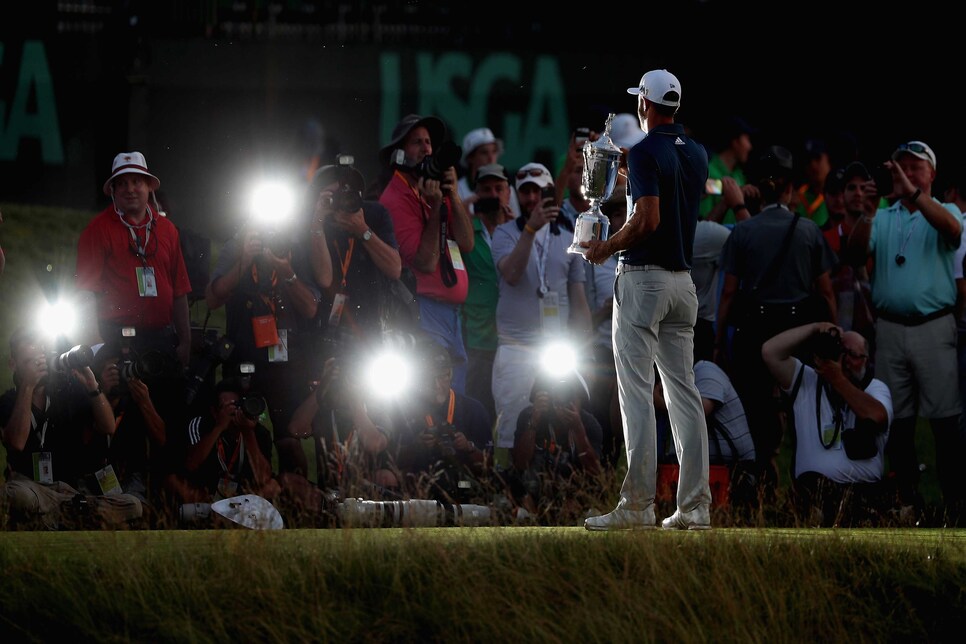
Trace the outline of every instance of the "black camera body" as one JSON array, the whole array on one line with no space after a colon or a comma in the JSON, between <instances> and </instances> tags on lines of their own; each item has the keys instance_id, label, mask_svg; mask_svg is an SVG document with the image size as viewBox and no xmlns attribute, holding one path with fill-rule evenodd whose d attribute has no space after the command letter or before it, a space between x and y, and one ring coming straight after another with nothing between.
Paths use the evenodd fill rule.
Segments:
<instances>
[{"instance_id":1,"label":"black camera body","mask_svg":"<svg viewBox=\"0 0 966 644\"><path fill-rule=\"evenodd\" d=\"M459 162L462 156L462 150L458 145L451 141L444 141L434 153L423 158L423 160L414 166L413 170L417 176L427 179L442 180L448 168L456 166Z\"/></svg>"},{"instance_id":2,"label":"black camera body","mask_svg":"<svg viewBox=\"0 0 966 644\"><path fill-rule=\"evenodd\" d=\"M276 257L283 258L287 257L292 247L292 240L288 232L272 228L267 228L260 232L262 242Z\"/></svg>"},{"instance_id":3,"label":"black camera body","mask_svg":"<svg viewBox=\"0 0 966 644\"><path fill-rule=\"evenodd\" d=\"M232 403L236 408L240 409L245 417L251 420L257 420L264 412L266 408L266 403L262 397L253 395L247 395Z\"/></svg>"},{"instance_id":4,"label":"black camera body","mask_svg":"<svg viewBox=\"0 0 966 644\"><path fill-rule=\"evenodd\" d=\"M485 197L480 199L475 203L474 210L475 214L485 214L490 215L497 214L502 210L502 205L498 197Z\"/></svg>"},{"instance_id":5,"label":"black camera body","mask_svg":"<svg viewBox=\"0 0 966 644\"><path fill-rule=\"evenodd\" d=\"M825 360L839 360L845 351L839 330L833 327L823 332L818 333L812 336L811 343L811 352L818 358Z\"/></svg>"},{"instance_id":6,"label":"black camera body","mask_svg":"<svg viewBox=\"0 0 966 644\"><path fill-rule=\"evenodd\" d=\"M227 361L234 349L235 343L226 336L217 337L214 333L206 333L203 339L203 343L200 351L201 355L189 374L186 389L186 404L191 405L194 401L201 388L209 379L211 373L216 366Z\"/></svg>"},{"instance_id":7,"label":"black camera body","mask_svg":"<svg viewBox=\"0 0 966 644\"><path fill-rule=\"evenodd\" d=\"M337 191L333 193L332 200L332 206L337 212L354 213L361 209L363 204L363 200L361 194L357 191L353 190L349 185L342 183Z\"/></svg>"}]
</instances>

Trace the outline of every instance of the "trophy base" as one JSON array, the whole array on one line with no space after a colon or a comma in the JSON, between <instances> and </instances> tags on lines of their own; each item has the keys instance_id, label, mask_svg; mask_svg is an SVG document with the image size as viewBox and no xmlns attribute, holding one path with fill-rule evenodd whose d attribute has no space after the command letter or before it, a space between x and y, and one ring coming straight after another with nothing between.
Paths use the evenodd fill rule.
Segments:
<instances>
[{"instance_id":1,"label":"trophy base","mask_svg":"<svg viewBox=\"0 0 966 644\"><path fill-rule=\"evenodd\" d=\"M590 210L580 214L576 220L572 244L567 249L567 253L586 255L588 248L582 246L581 242L588 242L593 240L604 241L608 238L609 228L609 219L601 213L595 202Z\"/></svg>"}]
</instances>

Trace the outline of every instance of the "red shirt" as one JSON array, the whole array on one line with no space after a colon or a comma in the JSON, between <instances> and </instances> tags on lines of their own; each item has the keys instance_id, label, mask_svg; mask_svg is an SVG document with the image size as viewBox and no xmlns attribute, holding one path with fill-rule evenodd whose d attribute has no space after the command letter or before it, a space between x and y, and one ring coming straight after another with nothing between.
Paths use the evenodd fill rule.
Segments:
<instances>
[{"instance_id":1,"label":"red shirt","mask_svg":"<svg viewBox=\"0 0 966 644\"><path fill-rule=\"evenodd\" d=\"M461 304L465 301L468 291L468 275L465 269L465 262L459 261L462 268L454 267L457 281L454 286L448 287L442 282L440 262L433 273L424 273L412 266L428 216L429 206L397 171L378 200L386 207L391 216L402 262L413 270L417 283L417 293L434 299L455 304ZM447 234L447 239L453 239L451 217ZM447 255L452 262L451 250L448 245Z\"/></svg>"},{"instance_id":2,"label":"red shirt","mask_svg":"<svg viewBox=\"0 0 966 644\"><path fill-rule=\"evenodd\" d=\"M112 204L94 218L81 233L77 248L76 285L78 289L93 291L97 297L97 309L98 319L141 328L158 329L172 324L173 299L191 292L191 286L181 250L178 231L170 221L152 211L153 221L145 244L146 228L136 229L145 250L143 260L136 255L134 242L129 228L121 221ZM139 293L136 268L153 266L157 288L157 297L142 297Z\"/></svg>"}]
</instances>

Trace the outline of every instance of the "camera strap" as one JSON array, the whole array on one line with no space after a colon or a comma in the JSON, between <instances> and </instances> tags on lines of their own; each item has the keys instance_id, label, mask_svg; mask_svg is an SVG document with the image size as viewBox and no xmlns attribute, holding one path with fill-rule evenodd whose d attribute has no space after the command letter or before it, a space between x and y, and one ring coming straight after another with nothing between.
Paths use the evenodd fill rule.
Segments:
<instances>
[{"instance_id":1,"label":"camera strap","mask_svg":"<svg viewBox=\"0 0 966 644\"><path fill-rule=\"evenodd\" d=\"M447 424L452 425L455 407L455 393L452 387L449 391L449 401L447 415ZM434 427L434 421L431 414L427 414L425 417L427 427L430 428Z\"/></svg>"},{"instance_id":2,"label":"camera strap","mask_svg":"<svg viewBox=\"0 0 966 644\"><path fill-rule=\"evenodd\" d=\"M439 258L441 280L445 286L452 287L457 284L457 279L454 267L448 253L448 242L447 238L448 230L448 217L449 213L448 200L444 199L440 206L440 235L439 246L440 260Z\"/></svg>"},{"instance_id":3,"label":"camera strap","mask_svg":"<svg viewBox=\"0 0 966 644\"><path fill-rule=\"evenodd\" d=\"M819 376L816 383L816 401L815 405L816 413L816 424L820 442L823 448L827 450L833 448L838 441L844 426L844 405L834 405L829 394L827 397L832 408L833 414L834 431L829 441L825 442L823 424L821 418L821 399L823 391L826 391L828 384L824 379Z\"/></svg>"},{"instance_id":4,"label":"camera strap","mask_svg":"<svg viewBox=\"0 0 966 644\"><path fill-rule=\"evenodd\" d=\"M43 413L43 423L39 431L37 430L38 422L36 416L33 411L33 407L31 404L31 431L37 433L41 450L44 446L46 433L49 423L49 418L48 413L51 402L49 395L46 395L45 407Z\"/></svg>"}]
</instances>

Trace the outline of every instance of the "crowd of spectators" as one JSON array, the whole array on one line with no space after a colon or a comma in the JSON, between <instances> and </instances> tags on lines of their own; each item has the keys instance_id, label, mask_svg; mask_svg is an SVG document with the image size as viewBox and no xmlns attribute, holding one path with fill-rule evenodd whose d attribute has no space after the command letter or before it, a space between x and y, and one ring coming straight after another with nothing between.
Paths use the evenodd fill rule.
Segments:
<instances>
[{"instance_id":1,"label":"crowd of spectators","mask_svg":"<svg viewBox=\"0 0 966 644\"><path fill-rule=\"evenodd\" d=\"M14 387L0 397L0 427L7 456L2 513L8 527L168 527L185 523L180 507L254 493L274 503L291 525L334 525L333 504L344 499L426 499L497 507L541 524L574 525L612 503L622 476L623 434L610 329L615 264L593 265L569 251L575 218L591 206L581 191L583 148L603 135L592 131L587 144L572 135L557 173L535 160L511 171L499 163L506 146L487 126L466 133L460 150L438 117L412 114L403 118L378 156L384 174L371 184L348 162L320 167L305 185L305 207L287 228L270 212L266 223L253 219L223 244L203 291L208 311L225 308L226 327L220 337L191 327L187 295L192 291L176 229L156 200L160 184L140 152L118 153L103 188L110 201L78 239L76 282L86 326L77 337L47 336L26 319L8 340ZM965 174L937 176L935 154L923 141L904 142L880 165L855 154L833 159L825 142L811 138L797 157L782 145L753 146L758 130L736 116L714 132L692 134L707 146L712 162L691 270L698 297L694 374L707 420L712 464L728 467L732 494L728 522L738 525L787 520L804 525L954 524L961 521L966 493L961 405L964 391L962 193ZM939 508L928 508L921 492L915 438L918 417L928 420L934 437L942 500ZM623 164L614 196L600 206L616 232L629 216ZM616 118L612 138L625 152L645 137L634 114ZM541 359L551 346L570 346L575 365L543 368ZM781 451L790 450L788 494L779 490ZM661 443L661 463L673 463L676 456Z\"/></svg>"}]
</instances>

